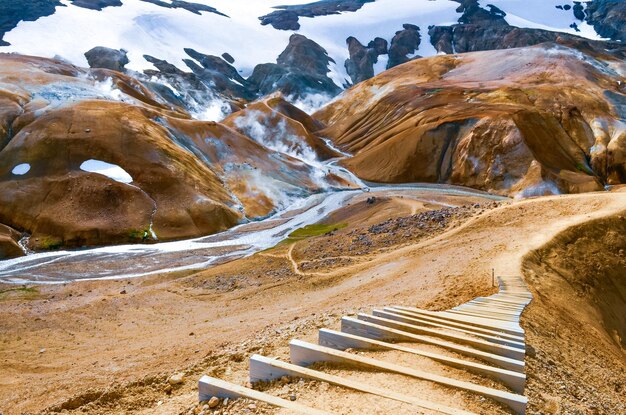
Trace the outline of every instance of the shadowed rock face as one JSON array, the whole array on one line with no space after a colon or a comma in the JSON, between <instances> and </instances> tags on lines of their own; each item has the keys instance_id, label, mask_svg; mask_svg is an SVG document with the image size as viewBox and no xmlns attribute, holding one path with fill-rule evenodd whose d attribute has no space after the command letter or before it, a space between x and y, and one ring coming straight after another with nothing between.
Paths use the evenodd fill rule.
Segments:
<instances>
[{"instance_id":1,"label":"shadowed rock face","mask_svg":"<svg viewBox=\"0 0 626 415\"><path fill-rule=\"evenodd\" d=\"M355 84L374 77L374 65L378 60L378 56L387 52L387 41L381 38L377 38L366 47L361 44L355 37L349 37L346 41L349 50L350 58L346 60L345 65L346 70L351 79L353 84Z\"/></svg>"},{"instance_id":2,"label":"shadowed rock face","mask_svg":"<svg viewBox=\"0 0 626 415\"><path fill-rule=\"evenodd\" d=\"M626 2L618 0L594 0L586 3L586 8L583 16L586 16L586 21L593 26L597 33L606 38L626 42Z\"/></svg>"},{"instance_id":3,"label":"shadowed rock face","mask_svg":"<svg viewBox=\"0 0 626 415\"><path fill-rule=\"evenodd\" d=\"M421 39L419 32L419 27L409 24L403 24L403 31L398 31L392 39L389 51L389 58L387 66L387 69L389 69L409 61L408 55L415 53L419 47Z\"/></svg>"},{"instance_id":4,"label":"shadowed rock face","mask_svg":"<svg viewBox=\"0 0 626 415\"><path fill-rule=\"evenodd\" d=\"M353 12L362 8L364 4L375 1L376 0L324 0L302 5L278 6L274 8L281 9L267 15L259 17L262 25L266 25L271 24L275 29L284 30L296 30L300 29L299 18L304 17L312 18L318 16L337 14L341 12Z\"/></svg>"},{"instance_id":5,"label":"shadowed rock face","mask_svg":"<svg viewBox=\"0 0 626 415\"><path fill-rule=\"evenodd\" d=\"M625 183L624 173L626 133L617 100L606 96L625 97L619 73L625 71L622 58L606 54L591 58L576 50L551 44L527 48L473 53L460 56L441 56L417 60L392 69L353 88L313 116L329 126L319 133L330 138L341 148L353 154L344 164L363 179L379 182L411 182L420 181L459 184L510 195L528 196L547 193L598 190L605 184Z\"/></svg>"},{"instance_id":6,"label":"shadowed rock face","mask_svg":"<svg viewBox=\"0 0 626 415\"><path fill-rule=\"evenodd\" d=\"M297 99L311 93L319 93L331 96L337 95L341 90L327 75L329 71L328 65L334 61L329 57L325 49L309 39L299 34L293 34L290 38L288 46L279 56L275 65L270 63L257 65L247 81L257 90L260 95L266 95L277 91Z\"/></svg>"},{"instance_id":7,"label":"shadowed rock face","mask_svg":"<svg viewBox=\"0 0 626 415\"><path fill-rule=\"evenodd\" d=\"M18 242L21 236L21 234L13 229L5 225L0 224L0 260L14 258L26 255L19 245Z\"/></svg>"},{"instance_id":8,"label":"shadowed rock face","mask_svg":"<svg viewBox=\"0 0 626 415\"><path fill-rule=\"evenodd\" d=\"M95 47L84 54L91 68L99 68L112 70L120 72L124 72L124 66L129 63L126 50L117 50L104 47Z\"/></svg>"}]
</instances>

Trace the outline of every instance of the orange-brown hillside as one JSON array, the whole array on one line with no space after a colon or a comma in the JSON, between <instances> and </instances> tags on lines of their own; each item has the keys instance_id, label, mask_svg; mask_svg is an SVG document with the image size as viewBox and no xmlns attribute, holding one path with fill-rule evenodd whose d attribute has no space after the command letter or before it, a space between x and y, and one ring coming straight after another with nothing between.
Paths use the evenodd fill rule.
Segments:
<instances>
[{"instance_id":1,"label":"orange-brown hillside","mask_svg":"<svg viewBox=\"0 0 626 415\"><path fill-rule=\"evenodd\" d=\"M24 235L31 235L27 245L33 249L160 241L201 236L227 229L244 220L262 217L300 197L322 190L322 186L333 183L333 178L317 178L315 168L297 157L275 151L233 124L194 120L184 109L166 104L139 80L115 71L82 69L61 61L25 56L1 54L0 59L0 223L4 225L0 258L21 254L17 241ZM268 135L276 125L273 118L289 128L288 134L295 141L302 142L315 159L326 159L337 155L309 131L320 127L312 119L279 97L266 102L260 102L241 112L238 117L253 117L262 135ZM84 168L84 162L95 161L108 163L129 176L126 182Z\"/></svg>"},{"instance_id":2,"label":"orange-brown hillside","mask_svg":"<svg viewBox=\"0 0 626 415\"><path fill-rule=\"evenodd\" d=\"M411 61L355 86L333 103L316 113L314 117L329 126L320 132L354 155L344 164L362 179L379 182L412 182L419 181L452 183L514 195L529 195L562 192L577 192L601 189L604 185L626 182L626 144L624 80L624 62L610 55L594 53L595 58L568 47L552 44L542 44L535 47L439 56Z\"/></svg>"}]
</instances>

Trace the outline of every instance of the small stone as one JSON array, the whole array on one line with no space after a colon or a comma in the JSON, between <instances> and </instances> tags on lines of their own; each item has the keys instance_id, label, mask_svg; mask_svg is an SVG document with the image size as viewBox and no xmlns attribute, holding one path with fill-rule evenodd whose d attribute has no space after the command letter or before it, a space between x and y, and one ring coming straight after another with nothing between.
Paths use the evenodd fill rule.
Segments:
<instances>
[{"instance_id":1,"label":"small stone","mask_svg":"<svg viewBox=\"0 0 626 415\"><path fill-rule=\"evenodd\" d=\"M39 350L39 354L42 354L46 352L46 349L44 348L42 348Z\"/></svg>"},{"instance_id":2,"label":"small stone","mask_svg":"<svg viewBox=\"0 0 626 415\"><path fill-rule=\"evenodd\" d=\"M280 383L283 385L289 384L290 382L290 378L286 376L282 376L280 379Z\"/></svg>"},{"instance_id":3,"label":"small stone","mask_svg":"<svg viewBox=\"0 0 626 415\"><path fill-rule=\"evenodd\" d=\"M120 291L120 294L125 295L123 294L127 294L127 291L124 289Z\"/></svg>"},{"instance_id":4,"label":"small stone","mask_svg":"<svg viewBox=\"0 0 626 415\"><path fill-rule=\"evenodd\" d=\"M169 383L164 389L164 391L166 394L170 394L172 391L172 387Z\"/></svg>"},{"instance_id":5,"label":"small stone","mask_svg":"<svg viewBox=\"0 0 626 415\"><path fill-rule=\"evenodd\" d=\"M90 133L91 131L92 130L88 128L86 129L85 130L86 133Z\"/></svg>"},{"instance_id":6,"label":"small stone","mask_svg":"<svg viewBox=\"0 0 626 415\"><path fill-rule=\"evenodd\" d=\"M248 409L252 410L256 410L257 408L258 407L254 404L250 404L248 407Z\"/></svg>"},{"instance_id":7,"label":"small stone","mask_svg":"<svg viewBox=\"0 0 626 415\"><path fill-rule=\"evenodd\" d=\"M157 406L161 406L163 403L163 401L158 401L157 404Z\"/></svg>"},{"instance_id":8,"label":"small stone","mask_svg":"<svg viewBox=\"0 0 626 415\"><path fill-rule=\"evenodd\" d=\"M214 408L218 406L220 402L219 403L219 398L218 398L214 396L213 398L212 396L208 403L208 408Z\"/></svg>"},{"instance_id":9,"label":"small stone","mask_svg":"<svg viewBox=\"0 0 626 415\"><path fill-rule=\"evenodd\" d=\"M172 375L168 380L168 383L173 386L174 385L178 385L184 383L184 374L180 373Z\"/></svg>"},{"instance_id":10,"label":"small stone","mask_svg":"<svg viewBox=\"0 0 626 415\"><path fill-rule=\"evenodd\" d=\"M296 395L295 394L291 394L290 396L290 400L293 401L297 400L296 399Z\"/></svg>"}]
</instances>

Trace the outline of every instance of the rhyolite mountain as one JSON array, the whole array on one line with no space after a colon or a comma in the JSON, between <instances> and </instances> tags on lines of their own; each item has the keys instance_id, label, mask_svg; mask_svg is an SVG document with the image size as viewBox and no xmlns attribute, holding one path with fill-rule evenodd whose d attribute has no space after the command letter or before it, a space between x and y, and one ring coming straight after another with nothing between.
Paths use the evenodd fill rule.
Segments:
<instances>
[{"instance_id":1,"label":"rhyolite mountain","mask_svg":"<svg viewBox=\"0 0 626 415\"><path fill-rule=\"evenodd\" d=\"M361 179L389 183L422 181L463 185L514 197L597 190L626 181L625 13L623 1L493 1L488 4L474 0L328 0L309 3L293 0L287 2L231 0L182 1L138 0L76 0L0 1L0 258L19 256L29 251L125 243L148 243L201 236L224 230L245 221L263 218L313 193L357 187L357 180L327 161L336 160Z\"/></svg>"}]
</instances>

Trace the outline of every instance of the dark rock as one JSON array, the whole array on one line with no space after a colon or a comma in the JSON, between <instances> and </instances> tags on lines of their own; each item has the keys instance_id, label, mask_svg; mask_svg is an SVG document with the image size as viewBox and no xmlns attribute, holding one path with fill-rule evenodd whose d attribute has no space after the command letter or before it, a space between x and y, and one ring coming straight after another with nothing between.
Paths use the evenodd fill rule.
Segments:
<instances>
[{"instance_id":1,"label":"dark rock","mask_svg":"<svg viewBox=\"0 0 626 415\"><path fill-rule=\"evenodd\" d=\"M259 17L262 25L266 25L271 24L275 29L284 30L297 30L300 28L299 17L307 17L312 18L318 16L337 14L341 12L354 12L359 10L365 4L376 0L323 0L315 2L301 5L280 6L274 7L278 10L264 16Z\"/></svg>"},{"instance_id":2,"label":"dark rock","mask_svg":"<svg viewBox=\"0 0 626 415\"><path fill-rule=\"evenodd\" d=\"M281 66L296 70L313 73L319 75L324 75L329 72L328 65L335 61L327 55L327 51L315 42L299 34L294 34L289 38L289 43L285 50L278 56L277 63Z\"/></svg>"},{"instance_id":3,"label":"dark rock","mask_svg":"<svg viewBox=\"0 0 626 415\"><path fill-rule=\"evenodd\" d=\"M202 11L212 13L226 17L228 16L220 12L216 9L207 5L179 0L172 0L170 4L161 0L140 0L142 1L154 4L161 7L168 8L176 9L180 8L199 15Z\"/></svg>"},{"instance_id":4,"label":"dark rock","mask_svg":"<svg viewBox=\"0 0 626 415\"><path fill-rule=\"evenodd\" d=\"M255 92L249 88L248 81L241 76L236 69L221 57L210 55L206 55L186 47L185 51L188 55L200 63L201 67L191 60L184 60L187 66L202 80L211 83L218 92L227 96L248 99L255 99Z\"/></svg>"},{"instance_id":5,"label":"dark rock","mask_svg":"<svg viewBox=\"0 0 626 415\"><path fill-rule=\"evenodd\" d=\"M84 54L91 68L103 68L121 72L124 71L124 66L129 63L127 52L123 49L117 50L99 46L90 50Z\"/></svg>"},{"instance_id":6,"label":"dark rock","mask_svg":"<svg viewBox=\"0 0 626 415\"><path fill-rule=\"evenodd\" d=\"M590 49L621 48L621 45L589 40L573 35L540 29L511 27L503 18L503 12L492 8L488 11L479 7L473 0L468 0L458 8L465 14L458 21L462 23L450 26L433 26L429 28L431 42L438 52L451 53L460 53L530 46L546 42L553 42L563 44L580 49Z\"/></svg>"},{"instance_id":7,"label":"dark rock","mask_svg":"<svg viewBox=\"0 0 626 415\"><path fill-rule=\"evenodd\" d=\"M230 64L232 64L236 61L235 60L229 53L223 53L222 56L222 58Z\"/></svg>"},{"instance_id":8,"label":"dark rock","mask_svg":"<svg viewBox=\"0 0 626 415\"><path fill-rule=\"evenodd\" d=\"M369 42L367 46L369 49L373 49L378 55L387 54L388 52L388 43L385 39L378 37L377 36L374 40Z\"/></svg>"},{"instance_id":9,"label":"dark rock","mask_svg":"<svg viewBox=\"0 0 626 415\"><path fill-rule=\"evenodd\" d=\"M586 21L593 26L596 32L603 37L618 41L626 42L626 2L622 0L594 0L586 3Z\"/></svg>"},{"instance_id":10,"label":"dark rock","mask_svg":"<svg viewBox=\"0 0 626 415\"><path fill-rule=\"evenodd\" d=\"M567 11L571 9L571 6L566 4L566 5L563 6L563 10L566 10Z\"/></svg>"},{"instance_id":11,"label":"dark rock","mask_svg":"<svg viewBox=\"0 0 626 415\"><path fill-rule=\"evenodd\" d=\"M583 5L579 2L575 2L573 7L573 11L575 18L581 21L584 21L586 16Z\"/></svg>"},{"instance_id":12,"label":"dark rock","mask_svg":"<svg viewBox=\"0 0 626 415\"><path fill-rule=\"evenodd\" d=\"M374 65L377 61L379 53L377 53L376 49L363 46L355 37L349 37L346 42L349 50L350 58L345 61L345 68L353 83L355 84L371 78L374 76ZM386 40L385 42L385 50L386 48Z\"/></svg>"},{"instance_id":13,"label":"dark rock","mask_svg":"<svg viewBox=\"0 0 626 415\"><path fill-rule=\"evenodd\" d=\"M103 9L107 7L117 7L122 6L121 0L70 0L74 6L88 9L101 11Z\"/></svg>"},{"instance_id":14,"label":"dark rock","mask_svg":"<svg viewBox=\"0 0 626 415\"><path fill-rule=\"evenodd\" d=\"M251 87L255 88L260 95L265 95L278 90L287 96L291 96L297 99L312 93L319 93L332 96L338 94L341 90L327 75L329 71L328 65L333 61L328 55L324 48L311 40L299 34L293 34L286 49L279 56L276 64L267 63L256 66L252 74L247 80Z\"/></svg>"},{"instance_id":15,"label":"dark rock","mask_svg":"<svg viewBox=\"0 0 626 415\"><path fill-rule=\"evenodd\" d=\"M404 30L396 32L395 36L392 39L389 49L389 60L387 65L387 69L394 67L409 61L408 55L414 53L418 50L421 40L418 26L407 24L403 25Z\"/></svg>"},{"instance_id":16,"label":"dark rock","mask_svg":"<svg viewBox=\"0 0 626 415\"><path fill-rule=\"evenodd\" d=\"M12 0L0 0L0 46L9 46L8 42L2 40L5 34L15 28L20 21L35 21L42 17L54 14L57 6L64 6L59 0L31 0L23 2Z\"/></svg>"}]
</instances>

